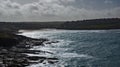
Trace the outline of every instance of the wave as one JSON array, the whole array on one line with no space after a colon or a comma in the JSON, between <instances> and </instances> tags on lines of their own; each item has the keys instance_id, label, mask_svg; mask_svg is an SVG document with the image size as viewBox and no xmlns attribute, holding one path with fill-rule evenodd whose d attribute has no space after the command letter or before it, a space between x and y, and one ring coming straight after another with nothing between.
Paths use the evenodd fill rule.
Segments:
<instances>
[{"instance_id":1,"label":"wave","mask_svg":"<svg viewBox=\"0 0 120 67\"><path fill-rule=\"evenodd\" d=\"M48 29L46 30L42 30L30 31L24 32L20 35L24 35L28 37L36 38L40 39L38 38L47 38L50 40L45 42L44 43L45 46L35 46L29 50L37 50L51 52L49 53L45 53L33 54L26 54L29 56L34 56L45 57L50 58L54 57L59 58L59 62L55 64L49 64L47 60L46 59L43 63L35 64L28 66L29 67L63 67L67 66L68 63L67 62L68 60L74 58L78 58L88 60L86 59L90 60L88 59L94 59L94 57L86 54L79 54L75 52L69 52L73 49L74 49L71 44L76 41L67 40L63 39L58 39L56 38L57 34L68 33L77 33L77 32L81 33L86 32L90 33L93 32L91 33L96 32L101 32L97 30L90 30L92 31L84 30L79 31L81 30L73 30L75 31L71 30L54 30ZM51 42L54 41L59 41L55 43L49 43L47 42ZM103 31L104 33L104 30ZM51 53L53 53L51 54L50 53Z\"/></svg>"},{"instance_id":2,"label":"wave","mask_svg":"<svg viewBox=\"0 0 120 67\"><path fill-rule=\"evenodd\" d=\"M65 30L51 29L44 29L40 30L19 30L19 32L23 32L18 35L22 35L33 38L51 38L51 39L55 37L53 35L65 33L108 33L115 32L120 33L120 29L116 30Z\"/></svg>"}]
</instances>

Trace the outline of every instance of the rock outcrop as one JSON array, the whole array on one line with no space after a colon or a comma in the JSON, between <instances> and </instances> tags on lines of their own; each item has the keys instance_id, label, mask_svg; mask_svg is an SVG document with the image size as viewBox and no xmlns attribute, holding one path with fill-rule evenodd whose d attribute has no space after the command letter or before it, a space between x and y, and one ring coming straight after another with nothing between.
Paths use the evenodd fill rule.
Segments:
<instances>
[{"instance_id":1,"label":"rock outcrop","mask_svg":"<svg viewBox=\"0 0 120 67\"><path fill-rule=\"evenodd\" d=\"M49 41L48 39L41 39L43 38L39 39L35 39L27 37L21 35L17 35L8 33L0 33L0 67L24 67L29 65L32 64L38 63L42 63L46 60L49 62L47 63L53 64L57 62L58 62L58 58L50 58L44 57L30 56L26 55L27 53L32 54L37 54L42 52L43 53L48 53L52 54L51 52L36 50L28 50L34 46L44 46L44 42Z\"/></svg>"}]
</instances>

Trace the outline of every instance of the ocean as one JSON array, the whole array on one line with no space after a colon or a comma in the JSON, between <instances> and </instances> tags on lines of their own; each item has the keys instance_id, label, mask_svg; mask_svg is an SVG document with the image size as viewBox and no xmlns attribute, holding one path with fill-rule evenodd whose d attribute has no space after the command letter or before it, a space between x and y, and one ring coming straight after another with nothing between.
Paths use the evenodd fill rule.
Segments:
<instances>
[{"instance_id":1,"label":"ocean","mask_svg":"<svg viewBox=\"0 0 120 67\"><path fill-rule=\"evenodd\" d=\"M34 56L41 56L50 57L55 57L59 59L59 62L58 62L54 64L50 64L46 62L48 61L44 61L44 63L34 64L26 67L120 67L120 32L119 28L118 30L65 30L47 29L42 29L44 30L25 31L21 34L28 37L40 39L38 38L46 38L52 41L59 41L58 43L46 44L44 45L46 46L36 46L30 49L31 50L40 50L47 51L52 53L54 54L42 54L44 53L36 54L29 54L27 55Z\"/></svg>"}]
</instances>

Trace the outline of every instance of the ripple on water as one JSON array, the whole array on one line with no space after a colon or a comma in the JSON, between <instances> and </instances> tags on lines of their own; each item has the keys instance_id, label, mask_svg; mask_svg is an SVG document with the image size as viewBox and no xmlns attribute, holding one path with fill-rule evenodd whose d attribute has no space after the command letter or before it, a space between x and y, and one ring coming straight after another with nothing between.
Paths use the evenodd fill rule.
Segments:
<instances>
[{"instance_id":1,"label":"ripple on water","mask_svg":"<svg viewBox=\"0 0 120 67\"><path fill-rule=\"evenodd\" d=\"M50 38L50 41L53 41L53 39L60 42L57 43L53 43L49 44L43 43L46 45L44 46L35 46L29 50L38 50L45 51L53 53L53 54L46 53L32 54L28 54L26 55L33 56L45 57L49 58L54 57L59 58L59 62L54 64L49 64L47 59L45 60L41 63L35 64L34 64L26 67L65 67L69 65L68 63L69 61L70 60L74 58L79 59L77 58L82 59L88 60L91 59L95 58L92 56L90 56L86 54L78 54L74 52L75 53L69 52L69 51L73 49L70 45L70 44L75 41L63 40L54 39L54 37L50 35L52 35L58 33L68 32L72 33L74 31L59 31L59 32L54 30L54 33L50 31L43 31L39 32L39 31L26 32L21 35L23 35L34 38ZM77 32L76 30L75 32ZM73 63L72 61L71 63ZM49 37L50 36L52 37Z\"/></svg>"},{"instance_id":2,"label":"ripple on water","mask_svg":"<svg viewBox=\"0 0 120 67\"><path fill-rule=\"evenodd\" d=\"M46 53L34 54L28 54L26 55L33 56L45 57L49 58L54 57L59 58L59 62L54 64L49 64L47 60L44 60L44 62L36 64L34 64L27 67L64 67L69 65L65 62L67 62L72 59L74 58L87 59L85 60L90 59L94 58L94 57L84 54L70 53L66 51L68 51L72 49L72 48L69 47L69 44L73 42L73 41L59 40L59 42L57 43L50 44L46 44L46 46L36 46L30 49L31 50L36 50L47 51L53 53L53 54ZM68 47L64 47L65 46L66 46ZM47 46L48 45L50 46Z\"/></svg>"}]
</instances>

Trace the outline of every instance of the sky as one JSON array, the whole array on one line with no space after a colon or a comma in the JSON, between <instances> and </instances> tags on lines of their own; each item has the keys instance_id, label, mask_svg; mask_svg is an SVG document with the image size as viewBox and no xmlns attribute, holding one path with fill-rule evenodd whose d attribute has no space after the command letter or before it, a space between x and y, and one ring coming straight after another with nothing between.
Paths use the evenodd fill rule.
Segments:
<instances>
[{"instance_id":1,"label":"sky","mask_svg":"<svg viewBox=\"0 0 120 67\"><path fill-rule=\"evenodd\" d=\"M80 20L91 19L108 18L120 18L120 0L0 0L0 21L8 21L12 22L29 21L41 21L39 22L46 21L63 21Z\"/></svg>"}]
</instances>

